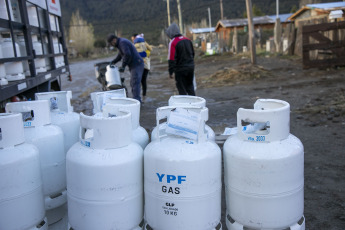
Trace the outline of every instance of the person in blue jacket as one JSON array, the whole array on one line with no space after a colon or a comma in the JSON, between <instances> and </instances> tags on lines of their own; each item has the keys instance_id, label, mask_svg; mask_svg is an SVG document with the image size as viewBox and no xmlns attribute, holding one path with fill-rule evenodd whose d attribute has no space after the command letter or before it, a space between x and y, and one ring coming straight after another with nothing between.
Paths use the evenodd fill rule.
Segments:
<instances>
[{"instance_id":1,"label":"person in blue jacket","mask_svg":"<svg viewBox=\"0 0 345 230\"><path fill-rule=\"evenodd\" d=\"M115 59L111 60L111 64L115 64L121 60L122 60L122 65L119 69L119 72L124 72L126 66L128 66L129 70L131 74L130 85L131 85L133 98L139 100L141 103L141 98L140 94L141 90L141 80L144 69L144 62L137 51L134 45L128 39L118 37L113 34L110 34L107 39L108 43L112 46L118 48L119 52Z\"/></svg>"}]
</instances>

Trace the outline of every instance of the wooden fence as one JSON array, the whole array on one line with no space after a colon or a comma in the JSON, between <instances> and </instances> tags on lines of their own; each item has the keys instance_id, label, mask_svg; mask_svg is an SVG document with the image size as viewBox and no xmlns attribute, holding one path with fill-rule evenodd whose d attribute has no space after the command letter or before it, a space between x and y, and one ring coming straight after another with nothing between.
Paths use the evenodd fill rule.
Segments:
<instances>
[{"instance_id":1,"label":"wooden fence","mask_svg":"<svg viewBox=\"0 0 345 230\"><path fill-rule=\"evenodd\" d=\"M303 26L302 32L303 62L303 68L325 68L335 66L345 66L345 21L340 21L342 22L325 23L313 25L307 25Z\"/></svg>"}]
</instances>

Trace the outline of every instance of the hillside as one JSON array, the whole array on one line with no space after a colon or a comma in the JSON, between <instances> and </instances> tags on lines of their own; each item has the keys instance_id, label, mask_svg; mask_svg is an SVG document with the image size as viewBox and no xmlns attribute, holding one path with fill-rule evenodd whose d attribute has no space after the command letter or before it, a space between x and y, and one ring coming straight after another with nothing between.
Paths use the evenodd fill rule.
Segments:
<instances>
[{"instance_id":1,"label":"hillside","mask_svg":"<svg viewBox=\"0 0 345 230\"><path fill-rule=\"evenodd\" d=\"M162 30L167 27L167 6L166 1L160 0L94 0L74 1L62 0L61 3L63 18L63 24L66 29L69 27L71 15L79 9L81 17L94 26L95 34L96 38L104 38L110 33L117 32L120 36L129 37L134 33L144 33L147 40L154 44L157 44ZM211 18L212 26L215 26L220 17L220 9L219 0L199 0L185 1L181 0L182 17L184 24L198 23L203 19L208 21L208 15L207 8L210 7L211 11ZM235 0L229 1L223 0L224 17L229 18L237 18L242 17L245 10L245 0ZM276 6L276 0L252 0L252 4L257 6L264 14L275 14ZM294 8L299 7L299 0L285 0L280 2L280 13L289 13ZM177 4L175 0L170 0L171 20L177 22L178 17L177 10Z\"/></svg>"}]
</instances>

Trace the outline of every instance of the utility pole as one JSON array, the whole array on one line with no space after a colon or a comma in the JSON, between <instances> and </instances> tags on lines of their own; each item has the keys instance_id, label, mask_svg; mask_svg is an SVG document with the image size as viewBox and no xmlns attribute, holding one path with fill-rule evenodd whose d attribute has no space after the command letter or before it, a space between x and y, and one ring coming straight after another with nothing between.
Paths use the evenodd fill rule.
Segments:
<instances>
[{"instance_id":1,"label":"utility pole","mask_svg":"<svg viewBox=\"0 0 345 230\"><path fill-rule=\"evenodd\" d=\"M182 21L182 16L181 11L180 0L177 0L178 10L179 22L180 32L183 33L183 29L182 24L183 26Z\"/></svg>"},{"instance_id":2,"label":"utility pole","mask_svg":"<svg viewBox=\"0 0 345 230\"><path fill-rule=\"evenodd\" d=\"M248 22L249 40L251 53L251 62L252 64L256 64L256 51L254 33L254 28L252 18L253 18L252 13L252 5L251 0L246 0L246 3Z\"/></svg>"},{"instance_id":3,"label":"utility pole","mask_svg":"<svg viewBox=\"0 0 345 230\"><path fill-rule=\"evenodd\" d=\"M281 43L282 29L280 20L279 15L279 0L276 0L276 20L274 30L274 40L277 54L281 52Z\"/></svg>"},{"instance_id":4,"label":"utility pole","mask_svg":"<svg viewBox=\"0 0 345 230\"><path fill-rule=\"evenodd\" d=\"M221 20L223 20L223 2L224 1L220 0L220 6L221 16Z\"/></svg>"},{"instance_id":5,"label":"utility pole","mask_svg":"<svg viewBox=\"0 0 345 230\"><path fill-rule=\"evenodd\" d=\"M208 7L208 11L209 23L209 27L212 28L211 20L211 16L210 7Z\"/></svg>"},{"instance_id":6,"label":"utility pole","mask_svg":"<svg viewBox=\"0 0 345 230\"><path fill-rule=\"evenodd\" d=\"M167 9L168 21L168 25L169 27L171 23L170 20L170 7L169 0L165 0L167 1Z\"/></svg>"}]
</instances>

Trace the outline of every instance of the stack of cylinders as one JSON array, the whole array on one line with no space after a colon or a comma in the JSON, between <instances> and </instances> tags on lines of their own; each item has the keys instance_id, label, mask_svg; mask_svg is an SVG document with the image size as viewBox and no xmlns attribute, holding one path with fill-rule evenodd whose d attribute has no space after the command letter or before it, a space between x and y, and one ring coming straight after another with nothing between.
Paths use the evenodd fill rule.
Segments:
<instances>
[{"instance_id":1,"label":"stack of cylinders","mask_svg":"<svg viewBox=\"0 0 345 230\"><path fill-rule=\"evenodd\" d=\"M7 230L16 230L20 229L25 230L46 230L48 225L45 216L44 204L40 166L39 150L32 144L25 143L24 130L22 118L22 114L0 114L0 174L2 179L0 181L0 229Z\"/></svg>"},{"instance_id":2,"label":"stack of cylinders","mask_svg":"<svg viewBox=\"0 0 345 230\"><path fill-rule=\"evenodd\" d=\"M9 81L21 80L25 78L24 73L23 65L21 61L16 61L18 62L10 62L3 64L5 65L6 75L6 79ZM15 57L12 40L11 38L7 38L3 40L2 47L2 54L4 58L11 58ZM17 58L21 56L20 48L18 44L16 43L15 42L15 47L17 55Z\"/></svg>"},{"instance_id":3,"label":"stack of cylinders","mask_svg":"<svg viewBox=\"0 0 345 230\"><path fill-rule=\"evenodd\" d=\"M142 222L143 216L143 149L136 143L131 141L131 116L129 112L125 111L112 112L111 117L87 116L81 113L80 117L81 135L81 140L70 148L67 154L67 180L68 202L68 216L70 229L94 230L97 229L123 229L138 230L143 229L138 225ZM86 140L84 135L87 129L93 129L94 136Z\"/></svg>"},{"instance_id":4,"label":"stack of cylinders","mask_svg":"<svg viewBox=\"0 0 345 230\"><path fill-rule=\"evenodd\" d=\"M41 168L43 183L43 189L46 213L49 225L63 218L66 212L66 208L65 205L67 200L66 183L66 168L63 133L60 127L51 124L51 119L49 107L49 102L45 100L39 101L30 101L10 103L6 103L6 112L19 113L23 115L25 138L26 142L33 144L39 149L40 155Z\"/></svg>"},{"instance_id":5,"label":"stack of cylinders","mask_svg":"<svg viewBox=\"0 0 345 230\"><path fill-rule=\"evenodd\" d=\"M138 143L144 150L147 145L149 141L149 137L147 131L141 126L140 125L140 103L138 100L129 98L116 98L112 97L105 100L105 106L103 110L103 113L112 113L112 110L121 109L129 111L131 113L132 121L132 140L137 143Z\"/></svg>"},{"instance_id":6,"label":"stack of cylinders","mask_svg":"<svg viewBox=\"0 0 345 230\"><path fill-rule=\"evenodd\" d=\"M70 147L74 144L79 141L79 135L80 127L79 114L73 112L73 108L71 105L72 91L55 91L57 92L35 93L36 100L48 100L50 104L51 118L52 124L59 126L62 130L64 135L64 149L66 154Z\"/></svg>"},{"instance_id":7,"label":"stack of cylinders","mask_svg":"<svg viewBox=\"0 0 345 230\"><path fill-rule=\"evenodd\" d=\"M306 227L303 215L304 197L303 189L304 185L304 154L303 146L299 139L289 133L290 129L290 105L285 101L270 99L258 99L254 105L254 109L246 109L240 108L237 113L237 121L238 131L237 135L230 136L224 145L224 162L225 186L227 214L227 226L229 230L248 229L291 229L302 230ZM243 131L243 122L251 123L255 127L260 127L262 128L248 132Z\"/></svg>"},{"instance_id":8,"label":"stack of cylinders","mask_svg":"<svg viewBox=\"0 0 345 230\"><path fill-rule=\"evenodd\" d=\"M0 86L5 85L9 84L8 83L7 79L6 78L6 74L5 67L3 63L0 63ZM1 43L0 46L0 59L3 58Z\"/></svg>"},{"instance_id":9,"label":"stack of cylinders","mask_svg":"<svg viewBox=\"0 0 345 230\"><path fill-rule=\"evenodd\" d=\"M175 106L183 108L184 107L193 106L202 107L206 107L206 101L204 98L195 96L181 95L174 95L176 96L171 96L169 100L169 106ZM215 134L213 130L207 125L205 125L205 129L207 133L207 139L211 141L215 141ZM155 127L151 133L151 139L152 141L156 140L157 135L158 127ZM163 131L166 124L167 123L163 123L159 125L163 127L159 128Z\"/></svg>"},{"instance_id":10,"label":"stack of cylinders","mask_svg":"<svg viewBox=\"0 0 345 230\"><path fill-rule=\"evenodd\" d=\"M198 136L197 140L190 139L173 135L169 135L163 138L159 136L156 141L151 142L145 149L144 156L145 219L147 223L145 229L170 230L191 230L189 229L206 230L221 229L221 189L222 185L221 174L221 152L216 143L207 140L207 135L204 129L204 124L208 116L208 112L206 108L187 108L186 110L200 114ZM169 118L169 113L177 107L162 107L157 109L157 126L161 119Z\"/></svg>"}]
</instances>

